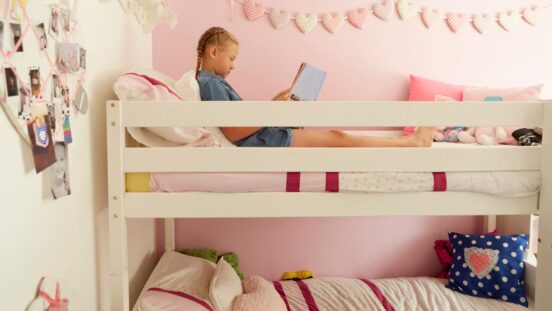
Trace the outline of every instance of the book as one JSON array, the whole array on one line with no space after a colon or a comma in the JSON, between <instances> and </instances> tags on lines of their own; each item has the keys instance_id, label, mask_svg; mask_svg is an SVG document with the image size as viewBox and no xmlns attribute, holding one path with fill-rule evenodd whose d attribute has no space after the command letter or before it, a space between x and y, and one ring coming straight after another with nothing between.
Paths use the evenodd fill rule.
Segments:
<instances>
[{"instance_id":1,"label":"book","mask_svg":"<svg viewBox=\"0 0 552 311\"><path fill-rule=\"evenodd\" d=\"M298 101L316 101L326 77L326 72L311 65L306 63L302 63L292 85L291 90L291 99Z\"/></svg>"}]
</instances>

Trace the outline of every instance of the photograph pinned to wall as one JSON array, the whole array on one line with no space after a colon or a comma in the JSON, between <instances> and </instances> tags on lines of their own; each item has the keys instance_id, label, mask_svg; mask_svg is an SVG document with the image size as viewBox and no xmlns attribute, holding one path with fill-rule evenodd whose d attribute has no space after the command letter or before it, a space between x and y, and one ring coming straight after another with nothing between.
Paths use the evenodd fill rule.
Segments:
<instances>
[{"instance_id":1,"label":"photograph pinned to wall","mask_svg":"<svg viewBox=\"0 0 552 311\"><path fill-rule=\"evenodd\" d=\"M30 79L31 91L31 95L34 97L40 97L41 95L41 88L40 71L38 67L31 67L29 71Z\"/></svg>"},{"instance_id":2,"label":"photograph pinned to wall","mask_svg":"<svg viewBox=\"0 0 552 311\"><path fill-rule=\"evenodd\" d=\"M85 69L86 69L86 50L81 47L79 47L80 49L80 59L79 57L80 63L80 68Z\"/></svg>"},{"instance_id":3,"label":"photograph pinned to wall","mask_svg":"<svg viewBox=\"0 0 552 311\"><path fill-rule=\"evenodd\" d=\"M10 27L12 34L12 39L13 45L14 47L18 45L19 43L19 46L16 51L17 52L23 52L24 50L23 48L21 24L14 23L10 23Z\"/></svg>"},{"instance_id":4,"label":"photograph pinned to wall","mask_svg":"<svg viewBox=\"0 0 552 311\"><path fill-rule=\"evenodd\" d=\"M48 115L36 116L32 121L27 124L27 127L32 148L33 155L36 173L39 173L54 163L56 160L50 128Z\"/></svg>"},{"instance_id":5,"label":"photograph pinned to wall","mask_svg":"<svg viewBox=\"0 0 552 311\"><path fill-rule=\"evenodd\" d=\"M59 34L60 15L60 11L59 7L55 6L51 6L50 17L50 22L49 33L52 38L57 39Z\"/></svg>"},{"instance_id":6,"label":"photograph pinned to wall","mask_svg":"<svg viewBox=\"0 0 552 311\"><path fill-rule=\"evenodd\" d=\"M88 97L83 85L80 85L76 93L75 99L73 104L77 110L81 114L86 114L88 109Z\"/></svg>"},{"instance_id":7,"label":"photograph pinned to wall","mask_svg":"<svg viewBox=\"0 0 552 311\"><path fill-rule=\"evenodd\" d=\"M64 140L65 144L69 144L73 142L71 128L69 118L69 116L64 116L63 126L63 130Z\"/></svg>"},{"instance_id":8,"label":"photograph pinned to wall","mask_svg":"<svg viewBox=\"0 0 552 311\"><path fill-rule=\"evenodd\" d=\"M52 99L61 99L62 97L62 82L59 74L53 73L52 76ZM61 101L58 102L61 103Z\"/></svg>"},{"instance_id":9,"label":"photograph pinned to wall","mask_svg":"<svg viewBox=\"0 0 552 311\"><path fill-rule=\"evenodd\" d=\"M57 43L57 63L60 69L65 72L69 72L73 73L78 71L80 67L79 58L79 45L76 43Z\"/></svg>"},{"instance_id":10,"label":"photograph pinned to wall","mask_svg":"<svg viewBox=\"0 0 552 311\"><path fill-rule=\"evenodd\" d=\"M11 97L19 95L18 88L18 83L17 78L15 72L16 69L12 67L7 67L3 70L5 71L7 96Z\"/></svg>"},{"instance_id":11,"label":"photograph pinned to wall","mask_svg":"<svg viewBox=\"0 0 552 311\"><path fill-rule=\"evenodd\" d=\"M54 147L56 160L54 164L51 167L51 189L54 199L58 199L67 196L71 194L69 175L68 158L67 145L63 142L56 142Z\"/></svg>"},{"instance_id":12,"label":"photograph pinned to wall","mask_svg":"<svg viewBox=\"0 0 552 311\"><path fill-rule=\"evenodd\" d=\"M60 9L61 15L60 14L62 27L65 32L70 32L71 28L71 10L69 9Z\"/></svg>"},{"instance_id":13,"label":"photograph pinned to wall","mask_svg":"<svg viewBox=\"0 0 552 311\"><path fill-rule=\"evenodd\" d=\"M4 24L1 20L0 22L0 50L3 50L4 49L3 45L4 31Z\"/></svg>"},{"instance_id":14,"label":"photograph pinned to wall","mask_svg":"<svg viewBox=\"0 0 552 311\"><path fill-rule=\"evenodd\" d=\"M40 23L35 27L38 35L39 37L39 41L40 49L42 50L46 49L48 45L46 31L44 23Z\"/></svg>"},{"instance_id":15,"label":"photograph pinned to wall","mask_svg":"<svg viewBox=\"0 0 552 311\"><path fill-rule=\"evenodd\" d=\"M19 97L20 101L19 106L18 118L22 120L29 121L31 118L31 114L32 108L31 110L30 95L30 89L25 86L21 86L19 89Z\"/></svg>"},{"instance_id":16,"label":"photograph pinned to wall","mask_svg":"<svg viewBox=\"0 0 552 311\"><path fill-rule=\"evenodd\" d=\"M53 102L47 102L46 105L48 113L52 135L54 142L65 142L64 136L63 125L63 121L64 117L61 110L61 104Z\"/></svg>"}]
</instances>

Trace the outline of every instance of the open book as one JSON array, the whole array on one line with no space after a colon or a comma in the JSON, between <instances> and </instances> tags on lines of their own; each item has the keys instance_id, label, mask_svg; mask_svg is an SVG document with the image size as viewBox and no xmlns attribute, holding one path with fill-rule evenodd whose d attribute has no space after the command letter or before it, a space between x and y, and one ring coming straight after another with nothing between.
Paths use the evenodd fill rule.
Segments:
<instances>
[{"instance_id":1,"label":"open book","mask_svg":"<svg viewBox=\"0 0 552 311\"><path fill-rule=\"evenodd\" d=\"M311 65L306 63L302 63L292 85L291 92L291 99L298 101L313 101L317 100L318 96L323 84L327 73Z\"/></svg>"}]
</instances>

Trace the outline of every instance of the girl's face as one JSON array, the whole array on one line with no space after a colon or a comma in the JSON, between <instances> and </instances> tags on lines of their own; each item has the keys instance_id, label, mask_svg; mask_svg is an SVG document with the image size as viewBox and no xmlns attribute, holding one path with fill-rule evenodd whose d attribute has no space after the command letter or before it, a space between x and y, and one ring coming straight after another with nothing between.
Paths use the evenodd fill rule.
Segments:
<instances>
[{"instance_id":1,"label":"girl's face","mask_svg":"<svg viewBox=\"0 0 552 311\"><path fill-rule=\"evenodd\" d=\"M226 78L235 67L235 61L237 57L239 50L239 46L233 42L229 42L226 46L218 47L214 47L209 51L210 57L213 61L212 64L212 68L216 74L224 78Z\"/></svg>"}]
</instances>

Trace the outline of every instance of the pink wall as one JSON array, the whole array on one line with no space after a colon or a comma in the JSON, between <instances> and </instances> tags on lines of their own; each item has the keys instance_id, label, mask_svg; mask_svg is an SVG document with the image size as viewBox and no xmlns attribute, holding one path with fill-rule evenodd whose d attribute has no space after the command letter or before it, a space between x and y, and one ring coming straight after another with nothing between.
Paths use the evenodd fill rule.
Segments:
<instances>
[{"instance_id":1,"label":"pink wall","mask_svg":"<svg viewBox=\"0 0 552 311\"><path fill-rule=\"evenodd\" d=\"M154 32L154 67L176 78L195 65L195 50L198 38L210 26L223 26L236 35L241 42L237 67L228 80L246 100L262 100L289 86L300 63L306 61L326 70L329 74L321 95L321 100L403 100L407 98L408 74L412 73L461 84L499 86L510 86L546 83L545 97L551 98L552 72L552 44L549 39L552 27L552 10L546 10L538 27L531 27L522 22L511 34L494 25L485 35L480 35L468 25L457 34L452 34L443 23L429 30L425 29L417 17L403 22L395 16L387 23L371 17L364 30L358 30L347 24L335 35L330 34L320 25L309 34L303 34L292 24L281 30L274 30L266 17L251 23L245 20L240 5L236 3L231 22L229 0L168 1L179 16L179 23L174 30L162 25ZM212 247L224 251L233 250L240 255L245 272L276 279L285 270L308 268L320 275L384 277L402 275L431 275L439 269L432 247L433 239L446 237L446 230L480 232L481 217L407 217L393 218L379 217L374 218L295 219L205 220L179 220L177 230L179 247ZM418 5L466 13L493 13L527 6L530 2L511 0L465 0L461 1L417 0ZM293 1L257 0L265 5L287 10L320 13L336 11L342 12L367 5L373 1L351 0L347 1L311 0ZM552 0L537 2L552 5Z\"/></svg>"}]
</instances>

